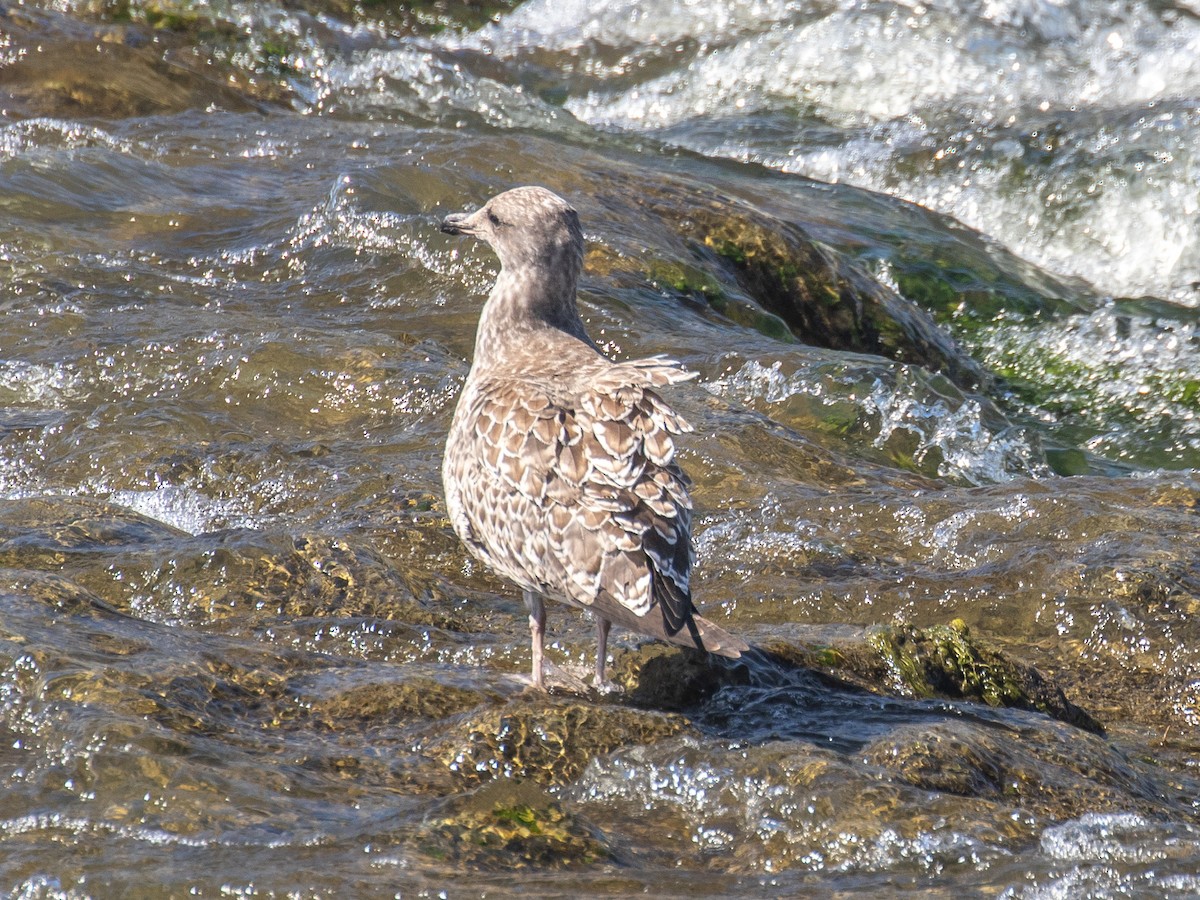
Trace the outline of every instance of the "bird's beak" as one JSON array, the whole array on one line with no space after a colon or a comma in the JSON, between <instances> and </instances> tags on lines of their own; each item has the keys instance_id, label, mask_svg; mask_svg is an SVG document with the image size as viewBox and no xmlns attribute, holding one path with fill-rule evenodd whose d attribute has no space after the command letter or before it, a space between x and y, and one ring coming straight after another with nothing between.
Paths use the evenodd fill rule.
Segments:
<instances>
[{"instance_id":1,"label":"bird's beak","mask_svg":"<svg viewBox=\"0 0 1200 900\"><path fill-rule=\"evenodd\" d=\"M469 235L474 233L474 229L469 222L470 214L464 213L448 215L441 224L440 229L443 233L455 235Z\"/></svg>"}]
</instances>

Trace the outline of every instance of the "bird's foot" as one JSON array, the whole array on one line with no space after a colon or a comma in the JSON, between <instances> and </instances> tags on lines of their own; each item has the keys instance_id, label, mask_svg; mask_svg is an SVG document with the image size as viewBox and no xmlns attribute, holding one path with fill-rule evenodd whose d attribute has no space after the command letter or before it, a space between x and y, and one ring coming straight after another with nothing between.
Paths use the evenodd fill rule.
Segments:
<instances>
[{"instance_id":1,"label":"bird's foot","mask_svg":"<svg viewBox=\"0 0 1200 900\"><path fill-rule=\"evenodd\" d=\"M608 680L598 680L593 678L591 690L595 693L602 696L607 696L618 693L622 693L624 689L620 686Z\"/></svg>"}]
</instances>

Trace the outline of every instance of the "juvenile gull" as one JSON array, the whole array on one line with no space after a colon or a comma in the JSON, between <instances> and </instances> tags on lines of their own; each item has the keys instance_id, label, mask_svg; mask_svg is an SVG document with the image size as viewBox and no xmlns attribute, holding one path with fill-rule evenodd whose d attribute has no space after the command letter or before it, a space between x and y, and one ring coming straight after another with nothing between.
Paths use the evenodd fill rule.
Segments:
<instances>
[{"instance_id":1,"label":"juvenile gull","mask_svg":"<svg viewBox=\"0 0 1200 900\"><path fill-rule=\"evenodd\" d=\"M522 588L528 609L532 641L532 682L543 688L544 597L592 610L597 626L596 682L603 685L610 624L736 659L748 645L696 614L688 584L692 561L690 482L676 463L673 435L692 429L654 390L695 376L664 356L616 363L603 356L587 335L576 306L576 285L582 267L584 242L577 214L564 200L542 187L520 187L501 194L473 213L447 216L440 229L447 233L472 235L493 247L502 268L481 313L472 366L460 396L446 444L442 473L448 512L455 531L474 556Z\"/></svg>"}]
</instances>

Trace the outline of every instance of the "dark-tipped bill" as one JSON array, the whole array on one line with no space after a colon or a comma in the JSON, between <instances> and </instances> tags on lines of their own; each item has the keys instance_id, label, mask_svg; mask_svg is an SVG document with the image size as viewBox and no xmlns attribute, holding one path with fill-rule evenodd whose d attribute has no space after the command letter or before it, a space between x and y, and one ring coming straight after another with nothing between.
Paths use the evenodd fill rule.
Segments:
<instances>
[{"instance_id":1,"label":"dark-tipped bill","mask_svg":"<svg viewBox=\"0 0 1200 900\"><path fill-rule=\"evenodd\" d=\"M470 234L474 231L467 223L470 216L464 212L447 216L443 221L439 229L444 233L455 235Z\"/></svg>"}]
</instances>

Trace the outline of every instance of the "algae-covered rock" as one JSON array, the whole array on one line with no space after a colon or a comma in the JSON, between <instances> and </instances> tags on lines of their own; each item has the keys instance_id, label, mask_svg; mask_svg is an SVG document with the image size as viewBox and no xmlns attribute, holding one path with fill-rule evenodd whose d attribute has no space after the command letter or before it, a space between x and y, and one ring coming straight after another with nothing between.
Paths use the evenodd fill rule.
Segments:
<instances>
[{"instance_id":1,"label":"algae-covered rock","mask_svg":"<svg viewBox=\"0 0 1200 900\"><path fill-rule=\"evenodd\" d=\"M742 326L753 329L774 340L789 343L798 342L787 322L778 315L726 289L717 278L698 266L681 263L677 261L650 259L645 272L652 284L703 304L722 316ZM591 267L594 257L590 256L588 262Z\"/></svg>"},{"instance_id":2,"label":"algae-covered rock","mask_svg":"<svg viewBox=\"0 0 1200 900\"><path fill-rule=\"evenodd\" d=\"M619 747L649 743L691 729L687 720L680 716L585 701L535 697L472 712L447 725L444 733L425 742L423 752L442 761L447 767L471 783L498 778L527 777L544 784L557 785L572 782L593 757L606 754Z\"/></svg>"},{"instance_id":3,"label":"algae-covered rock","mask_svg":"<svg viewBox=\"0 0 1200 900\"><path fill-rule=\"evenodd\" d=\"M807 642L775 640L763 644L762 651L777 664L801 666L821 670L871 690L921 698L940 697L982 702L991 706L1033 710L1088 731L1103 732L1102 727L1091 715L1067 699L1061 687L1031 665L1013 659L974 637L960 619L948 625L924 628L877 626L857 632L857 636Z\"/></svg>"},{"instance_id":4,"label":"algae-covered rock","mask_svg":"<svg viewBox=\"0 0 1200 900\"><path fill-rule=\"evenodd\" d=\"M503 780L490 783L471 793L450 800L426 820L426 829L419 846L424 852L441 860L484 870L522 868L559 869L590 865L610 858L611 851L596 833L567 812L550 795L533 783Z\"/></svg>"},{"instance_id":5,"label":"algae-covered rock","mask_svg":"<svg viewBox=\"0 0 1200 900\"><path fill-rule=\"evenodd\" d=\"M683 198L659 185L647 188L646 205L666 220L673 221L682 236L733 272L739 286L769 313L783 321L800 341L825 348L875 354L943 373L961 387L972 389L990 385L993 379L922 309L901 297L849 261L812 239L800 225L778 219L714 192L693 192ZM684 203L688 216L679 222L677 211Z\"/></svg>"},{"instance_id":6,"label":"algae-covered rock","mask_svg":"<svg viewBox=\"0 0 1200 900\"><path fill-rule=\"evenodd\" d=\"M894 683L918 697L943 696L983 701L989 705L1037 710L1068 723L1093 731L1102 731L1101 727L1090 715L1067 700L1061 689L1051 683L1033 667L1009 658L973 639L964 623L956 619L948 626L933 626L924 629L880 627L868 631L867 641L883 660Z\"/></svg>"}]
</instances>

